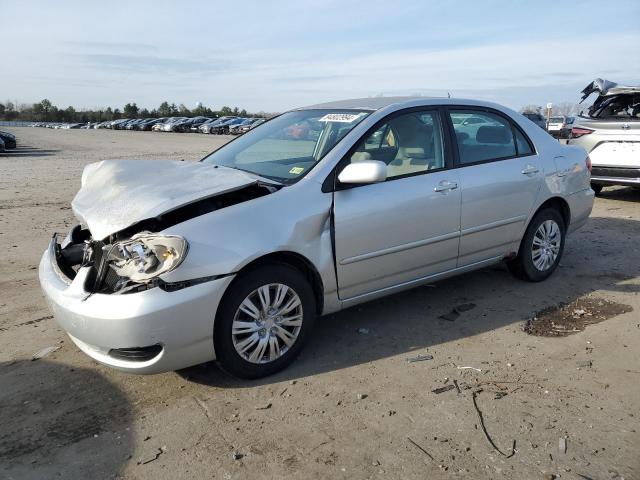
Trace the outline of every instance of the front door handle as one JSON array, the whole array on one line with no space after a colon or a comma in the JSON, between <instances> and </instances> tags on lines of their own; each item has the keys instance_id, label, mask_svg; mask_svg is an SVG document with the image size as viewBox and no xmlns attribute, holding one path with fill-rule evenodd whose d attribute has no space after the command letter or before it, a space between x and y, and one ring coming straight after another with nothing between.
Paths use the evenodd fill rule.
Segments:
<instances>
[{"instance_id":1,"label":"front door handle","mask_svg":"<svg viewBox=\"0 0 640 480\"><path fill-rule=\"evenodd\" d=\"M539 170L535 165L527 164L525 168L523 169L521 173L525 175L531 175L535 174L539 172Z\"/></svg>"},{"instance_id":2,"label":"front door handle","mask_svg":"<svg viewBox=\"0 0 640 480\"><path fill-rule=\"evenodd\" d=\"M458 188L458 184L456 182L452 182L445 180L444 180L440 182L439 183L434 189L435 192L444 192Z\"/></svg>"}]
</instances>

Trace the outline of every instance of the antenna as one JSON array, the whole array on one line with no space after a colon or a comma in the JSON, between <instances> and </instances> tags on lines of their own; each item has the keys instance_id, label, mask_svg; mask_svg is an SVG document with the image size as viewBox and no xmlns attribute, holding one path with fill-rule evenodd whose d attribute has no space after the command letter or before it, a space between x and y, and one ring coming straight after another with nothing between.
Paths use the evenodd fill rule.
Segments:
<instances>
[{"instance_id":1,"label":"antenna","mask_svg":"<svg viewBox=\"0 0 640 480\"><path fill-rule=\"evenodd\" d=\"M450 92L447 92L448 96L448 98L451 98L451 96Z\"/></svg>"}]
</instances>

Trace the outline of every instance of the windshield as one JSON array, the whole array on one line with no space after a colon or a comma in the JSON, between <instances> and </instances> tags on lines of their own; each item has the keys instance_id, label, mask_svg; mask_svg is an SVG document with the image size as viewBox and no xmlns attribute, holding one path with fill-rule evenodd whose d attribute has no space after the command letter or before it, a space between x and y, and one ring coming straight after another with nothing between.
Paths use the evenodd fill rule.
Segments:
<instances>
[{"instance_id":1,"label":"windshield","mask_svg":"<svg viewBox=\"0 0 640 480\"><path fill-rule=\"evenodd\" d=\"M204 158L203 162L224 166L246 171L287 184L293 183L300 179L354 127L368 116L370 112L350 110L320 109L318 110L302 110L288 112L262 124Z\"/></svg>"},{"instance_id":2,"label":"windshield","mask_svg":"<svg viewBox=\"0 0 640 480\"><path fill-rule=\"evenodd\" d=\"M551 123L564 123L564 117L551 117L549 121Z\"/></svg>"}]
</instances>

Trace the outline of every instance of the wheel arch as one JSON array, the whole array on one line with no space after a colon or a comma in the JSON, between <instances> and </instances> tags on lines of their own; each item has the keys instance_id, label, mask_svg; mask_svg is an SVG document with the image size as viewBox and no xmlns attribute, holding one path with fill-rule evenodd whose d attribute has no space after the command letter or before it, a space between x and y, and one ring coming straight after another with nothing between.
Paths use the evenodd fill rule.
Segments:
<instances>
[{"instance_id":1,"label":"wheel arch","mask_svg":"<svg viewBox=\"0 0 640 480\"><path fill-rule=\"evenodd\" d=\"M530 218L530 223L538 212L548 208L552 208L558 211L561 215L565 224L565 229L569 230L569 226L571 221L571 212L570 207L567 201L563 197L555 196L548 199L540 205Z\"/></svg>"},{"instance_id":2,"label":"wheel arch","mask_svg":"<svg viewBox=\"0 0 640 480\"><path fill-rule=\"evenodd\" d=\"M315 266L309 259L298 253L290 251L278 251L264 255L253 260L239 270L236 275L237 280L242 274L269 264L283 264L294 268L304 274L313 290L316 303L316 313L321 316L324 306L324 287L322 278ZM227 290L228 291L233 285L233 281Z\"/></svg>"}]
</instances>

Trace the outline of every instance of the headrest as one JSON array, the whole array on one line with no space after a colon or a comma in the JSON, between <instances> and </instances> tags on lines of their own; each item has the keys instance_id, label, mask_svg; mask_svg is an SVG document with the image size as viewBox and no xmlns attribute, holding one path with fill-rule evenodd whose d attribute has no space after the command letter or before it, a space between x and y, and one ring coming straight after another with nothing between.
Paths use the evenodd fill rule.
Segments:
<instances>
[{"instance_id":1,"label":"headrest","mask_svg":"<svg viewBox=\"0 0 640 480\"><path fill-rule=\"evenodd\" d=\"M503 126L481 126L476 133L476 143L507 144L512 141L512 135L510 130Z\"/></svg>"}]
</instances>

